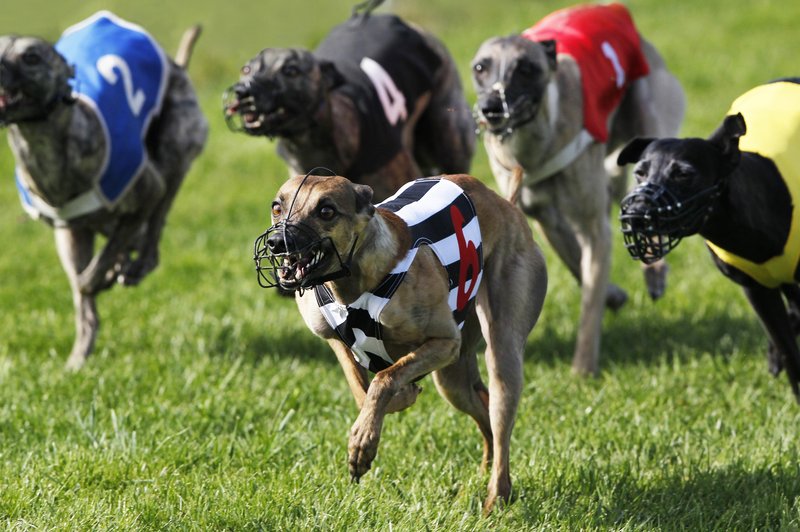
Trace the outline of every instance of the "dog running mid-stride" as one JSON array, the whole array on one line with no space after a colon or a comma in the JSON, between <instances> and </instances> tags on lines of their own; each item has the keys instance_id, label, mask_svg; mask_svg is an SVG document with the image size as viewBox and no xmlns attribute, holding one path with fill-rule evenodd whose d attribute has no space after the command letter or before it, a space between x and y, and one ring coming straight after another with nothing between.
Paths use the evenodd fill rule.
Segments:
<instances>
[{"instance_id":1,"label":"dog running mid-stride","mask_svg":"<svg viewBox=\"0 0 800 532\"><path fill-rule=\"evenodd\" d=\"M784 367L796 399L800 402L800 354L795 336L800 327L800 217L797 210L800 197L800 79L787 79L756 87L736 99L720 127L707 139L642 138L632 141L619 155L619 164L636 163L634 174L640 184L622 201L620 218L627 247L633 257L648 262L658 260L674 248L682 238L694 234L703 236L717 266L723 274L741 286L771 340L768 354L770 371L776 376Z\"/></svg>"},{"instance_id":2,"label":"dog running mid-stride","mask_svg":"<svg viewBox=\"0 0 800 532\"><path fill-rule=\"evenodd\" d=\"M472 79L477 93L476 114L480 125L485 129L483 140L494 175L503 193L530 215L581 286L581 307L572 367L579 374L596 374L599 370L601 330L604 308L618 309L628 300L625 291L609 282L611 257L610 188L617 187L620 198L626 189L624 172L614 165L613 180L608 177L606 156L636 136L676 136L683 116L684 98L681 86L668 69L655 47L639 34L625 6L613 4L581 6L556 11L519 35L490 38L481 45L472 61ZM660 263L644 270L651 297L658 298L664 291L666 266Z\"/></svg>"},{"instance_id":3,"label":"dog running mid-stride","mask_svg":"<svg viewBox=\"0 0 800 532\"><path fill-rule=\"evenodd\" d=\"M282 186L272 204L272 226L256 240L255 258L261 284L296 291L296 300L307 327L330 344L340 363L361 413L351 428L348 450L350 475L357 480L368 471L376 455L385 415L411 406L420 390L414 383L431 372L439 393L456 408L472 416L484 437L483 466L493 463L484 509L489 512L498 499L506 500L510 497L509 443L522 385L522 358L527 337L539 317L546 291L547 276L544 258L533 239L523 214L472 176L451 175L412 181L383 203L372 205L372 189L343 178L310 175L293 177ZM479 374L476 351L482 335L486 342L485 356L489 382L488 391ZM376 374L370 383L367 370Z\"/></svg>"},{"instance_id":4,"label":"dog running mid-stride","mask_svg":"<svg viewBox=\"0 0 800 532\"><path fill-rule=\"evenodd\" d=\"M8 126L8 139L16 160L16 181L23 206L29 214L53 226L58 254L71 286L76 317L77 334L67 365L76 370L92 352L100 322L95 303L97 295L114 284L136 285L159 264L159 242L168 211L194 158L202 151L207 133L207 124L185 69L199 29L194 27L185 33L175 61L169 59L157 43L141 28L104 11L66 30L55 46L35 37L0 36L0 126ZM95 236L107 236L105 246L95 255Z\"/></svg>"},{"instance_id":5,"label":"dog running mid-stride","mask_svg":"<svg viewBox=\"0 0 800 532\"><path fill-rule=\"evenodd\" d=\"M376 14L358 14L334 28L313 52L296 48L266 48L244 65L238 82L227 91L224 104L225 117L231 129L253 135L279 138L278 152L288 165L291 174L305 174L320 165L357 182L371 186L378 200L385 199L403 184L419 176L468 172L474 150L475 136L474 125L455 64L444 45L429 33L406 23L394 15Z\"/></svg>"}]
</instances>

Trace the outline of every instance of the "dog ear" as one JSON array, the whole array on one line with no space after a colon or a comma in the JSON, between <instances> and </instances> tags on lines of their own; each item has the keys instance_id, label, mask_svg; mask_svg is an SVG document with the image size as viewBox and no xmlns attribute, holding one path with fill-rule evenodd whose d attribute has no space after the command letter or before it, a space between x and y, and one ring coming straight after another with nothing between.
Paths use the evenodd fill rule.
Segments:
<instances>
[{"instance_id":1,"label":"dog ear","mask_svg":"<svg viewBox=\"0 0 800 532\"><path fill-rule=\"evenodd\" d=\"M643 152L655 139L653 138L645 138L637 137L630 141L621 151L617 159L618 166L622 166L639 161Z\"/></svg>"},{"instance_id":2,"label":"dog ear","mask_svg":"<svg viewBox=\"0 0 800 532\"><path fill-rule=\"evenodd\" d=\"M551 70L556 70L557 66L557 45L556 40L548 40L538 41L542 47L545 53L549 66Z\"/></svg>"},{"instance_id":3,"label":"dog ear","mask_svg":"<svg viewBox=\"0 0 800 532\"><path fill-rule=\"evenodd\" d=\"M376 209L372 203L373 196L373 192L372 188L366 185L358 184L353 184L353 188L356 196L356 212L358 213L365 212L368 216L372 216Z\"/></svg>"},{"instance_id":4,"label":"dog ear","mask_svg":"<svg viewBox=\"0 0 800 532\"><path fill-rule=\"evenodd\" d=\"M741 155L739 148L739 138L743 136L746 132L746 124L744 118L741 113L736 113L738 114L726 116L721 124L708 140L720 147L727 162L732 167L738 165Z\"/></svg>"},{"instance_id":5,"label":"dog ear","mask_svg":"<svg viewBox=\"0 0 800 532\"><path fill-rule=\"evenodd\" d=\"M321 60L319 65L324 85L329 90L333 89L345 83L345 79L332 62L324 60Z\"/></svg>"}]
</instances>

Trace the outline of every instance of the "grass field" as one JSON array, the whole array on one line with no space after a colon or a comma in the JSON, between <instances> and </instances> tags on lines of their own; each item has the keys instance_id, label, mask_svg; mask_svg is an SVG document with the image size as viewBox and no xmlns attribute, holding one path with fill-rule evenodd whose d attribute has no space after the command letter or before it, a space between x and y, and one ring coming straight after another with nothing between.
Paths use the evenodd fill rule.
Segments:
<instances>
[{"instance_id":1,"label":"grass field","mask_svg":"<svg viewBox=\"0 0 800 532\"><path fill-rule=\"evenodd\" d=\"M268 141L230 134L221 118L220 97L244 61L266 46L315 45L331 26L347 17L350 3L325 0L278 2L151 1L3 0L0 33L32 33L55 39L63 28L104 7L145 26L171 51L185 26L199 21L205 28L190 69L212 128L207 150L196 163L173 208L162 243L161 266L137 289L116 288L99 299L102 325L95 355L78 375L62 371L74 334L70 294L47 227L23 216L12 181L13 161L6 145L0 147L0 274L0 524L11 530L152 530L468 530L479 529L768 530L800 528L800 411L783 376L775 380L766 372L766 339L740 291L716 272L699 238L687 239L671 256L670 286L663 301L648 300L637 265L625 255L615 222L613 280L629 290L629 305L605 318L601 377L584 380L569 373L580 290L547 247L550 287L543 315L527 344L524 392L511 447L515 503L485 519L479 515L487 478L478 472L481 439L471 420L444 404L428 378L415 407L387 419L377 461L359 485L349 483L346 460L347 432L357 412L333 354L304 328L293 303L257 286L251 258L253 239L267 226L269 201L287 172ZM689 95L685 135L705 136L713 130L734 97L756 83L798 73L800 4L794 0L627 1L643 33L660 48ZM436 32L450 47L466 83L470 57L486 37L519 31L565 1L393 0L391 9ZM492 179L481 147L472 172L489 183Z\"/></svg>"}]
</instances>

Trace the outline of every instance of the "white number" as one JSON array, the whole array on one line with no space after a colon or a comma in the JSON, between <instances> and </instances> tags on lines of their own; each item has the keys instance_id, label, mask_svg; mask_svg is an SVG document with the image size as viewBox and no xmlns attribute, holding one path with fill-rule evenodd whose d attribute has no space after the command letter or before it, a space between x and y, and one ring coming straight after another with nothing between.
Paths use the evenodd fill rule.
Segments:
<instances>
[{"instance_id":1,"label":"white number","mask_svg":"<svg viewBox=\"0 0 800 532\"><path fill-rule=\"evenodd\" d=\"M146 97L144 93L141 89L134 89L132 74L128 65L124 59L116 55L109 54L101 57L97 62L96 66L101 75L111 84L114 85L118 82L118 77L115 69L121 73L125 93L128 104L135 117L139 115L145 102Z\"/></svg>"},{"instance_id":2,"label":"white number","mask_svg":"<svg viewBox=\"0 0 800 532\"><path fill-rule=\"evenodd\" d=\"M616 73L616 84L617 88L623 87L625 80L625 73L622 67L617 54L611 44L606 41L604 41L601 46L602 52L611 63Z\"/></svg>"},{"instance_id":3,"label":"white number","mask_svg":"<svg viewBox=\"0 0 800 532\"><path fill-rule=\"evenodd\" d=\"M405 120L407 116L406 104L404 96L397 88L392 79L379 63L366 57L361 60L360 66L370 79L376 89L387 119L392 125L396 125L399 120Z\"/></svg>"}]
</instances>

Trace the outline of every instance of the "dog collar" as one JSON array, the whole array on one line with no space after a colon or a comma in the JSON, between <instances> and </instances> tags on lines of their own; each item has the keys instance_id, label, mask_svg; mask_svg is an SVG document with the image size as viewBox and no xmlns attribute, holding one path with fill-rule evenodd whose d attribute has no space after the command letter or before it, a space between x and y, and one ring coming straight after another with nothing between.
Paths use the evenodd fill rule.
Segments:
<instances>
[{"instance_id":1,"label":"dog collar","mask_svg":"<svg viewBox=\"0 0 800 532\"><path fill-rule=\"evenodd\" d=\"M554 156L544 164L539 166L532 172L527 172L522 182L523 185L530 186L551 177L564 169L577 159L589 145L593 143L594 139L590 133L583 128L577 135Z\"/></svg>"}]
</instances>

